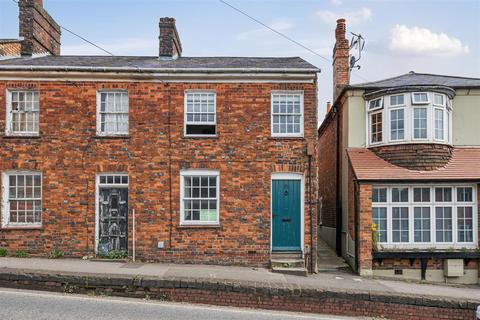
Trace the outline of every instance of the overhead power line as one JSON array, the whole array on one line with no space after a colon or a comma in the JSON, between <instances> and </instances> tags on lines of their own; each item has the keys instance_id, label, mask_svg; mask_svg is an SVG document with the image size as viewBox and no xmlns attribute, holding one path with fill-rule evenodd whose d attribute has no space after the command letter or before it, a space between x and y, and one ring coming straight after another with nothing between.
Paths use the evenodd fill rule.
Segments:
<instances>
[{"instance_id":1,"label":"overhead power line","mask_svg":"<svg viewBox=\"0 0 480 320\"><path fill-rule=\"evenodd\" d=\"M330 58L325 57L314 50L299 42L285 34L271 27L238 8L234 6L226 1L222 0L218 0L220 2L236 11L252 20L257 23L277 34L291 42L299 46L313 54L317 56L330 63L334 63L333 62ZM365 81L370 81L357 73L353 73L351 74L360 78Z\"/></svg>"},{"instance_id":2,"label":"overhead power line","mask_svg":"<svg viewBox=\"0 0 480 320\"><path fill-rule=\"evenodd\" d=\"M116 56L114 54L91 41L80 35L74 32L59 24L60 28L66 31L82 40L91 45L112 56ZM17 0L11 0L15 3L18 4L19 1Z\"/></svg>"}]
</instances>

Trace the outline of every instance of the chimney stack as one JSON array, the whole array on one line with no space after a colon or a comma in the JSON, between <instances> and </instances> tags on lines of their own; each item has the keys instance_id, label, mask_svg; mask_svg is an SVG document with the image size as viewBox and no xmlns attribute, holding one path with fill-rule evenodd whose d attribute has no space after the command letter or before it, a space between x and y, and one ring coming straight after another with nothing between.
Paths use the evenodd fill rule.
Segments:
<instances>
[{"instance_id":1,"label":"chimney stack","mask_svg":"<svg viewBox=\"0 0 480 320\"><path fill-rule=\"evenodd\" d=\"M159 41L159 58L167 60L170 59L176 59L182 55L182 49L180 39L176 27L176 22L174 18L165 17L160 19L159 26L160 30Z\"/></svg>"},{"instance_id":2,"label":"chimney stack","mask_svg":"<svg viewBox=\"0 0 480 320\"><path fill-rule=\"evenodd\" d=\"M21 42L21 47L20 52L22 56L30 56L34 54L43 54L60 55L60 42L61 30L59 26L43 7L43 0L19 0L19 35L24 38Z\"/></svg>"},{"instance_id":3,"label":"chimney stack","mask_svg":"<svg viewBox=\"0 0 480 320\"><path fill-rule=\"evenodd\" d=\"M345 38L346 28L346 24L345 19L337 19L337 24L335 32L335 36L336 40L335 46L333 50L333 101L335 101L342 90L345 86L349 85L350 79L349 56L349 41Z\"/></svg>"}]
</instances>

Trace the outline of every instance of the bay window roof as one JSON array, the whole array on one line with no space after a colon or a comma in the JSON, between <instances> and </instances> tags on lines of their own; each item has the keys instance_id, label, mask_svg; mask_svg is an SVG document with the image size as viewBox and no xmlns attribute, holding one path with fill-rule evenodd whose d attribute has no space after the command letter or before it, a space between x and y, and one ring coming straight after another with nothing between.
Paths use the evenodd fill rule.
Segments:
<instances>
[{"instance_id":1,"label":"bay window roof","mask_svg":"<svg viewBox=\"0 0 480 320\"><path fill-rule=\"evenodd\" d=\"M480 182L480 167L478 164L480 157L480 148L454 148L452 156L448 163L444 167L434 170L428 171L412 170L392 164L377 155L369 149L361 148L350 148L346 150L354 172L355 178L360 181L473 181Z\"/></svg>"}]
</instances>

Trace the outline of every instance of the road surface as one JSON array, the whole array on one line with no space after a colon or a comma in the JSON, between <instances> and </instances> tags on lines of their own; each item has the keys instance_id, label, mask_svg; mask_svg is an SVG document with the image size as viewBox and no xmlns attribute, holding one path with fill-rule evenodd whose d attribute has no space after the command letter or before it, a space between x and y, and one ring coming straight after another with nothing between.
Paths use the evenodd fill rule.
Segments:
<instances>
[{"instance_id":1,"label":"road surface","mask_svg":"<svg viewBox=\"0 0 480 320\"><path fill-rule=\"evenodd\" d=\"M296 320L365 319L363 318L337 317L326 315L296 314L296 313L222 307L153 301L149 300L109 297L99 297L80 295L62 294L46 292L19 290L0 288L0 319L5 320L71 320L75 319L116 320L156 319L175 320L199 320L203 319L214 320L220 319L225 320Z\"/></svg>"}]
</instances>

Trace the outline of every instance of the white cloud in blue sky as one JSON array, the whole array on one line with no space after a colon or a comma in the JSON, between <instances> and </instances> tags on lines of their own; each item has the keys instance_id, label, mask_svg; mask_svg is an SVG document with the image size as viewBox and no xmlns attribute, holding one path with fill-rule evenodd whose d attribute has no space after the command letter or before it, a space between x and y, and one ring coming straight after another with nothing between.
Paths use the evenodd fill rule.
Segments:
<instances>
[{"instance_id":1,"label":"white cloud in blue sky","mask_svg":"<svg viewBox=\"0 0 480 320\"><path fill-rule=\"evenodd\" d=\"M408 55L413 54L427 56L455 56L469 53L469 47L465 45L458 39L450 36L444 33L436 33L426 28L417 27L417 26L410 27L403 25L396 25L392 30L392 35L390 45L390 49L396 53L400 53Z\"/></svg>"}]
</instances>

